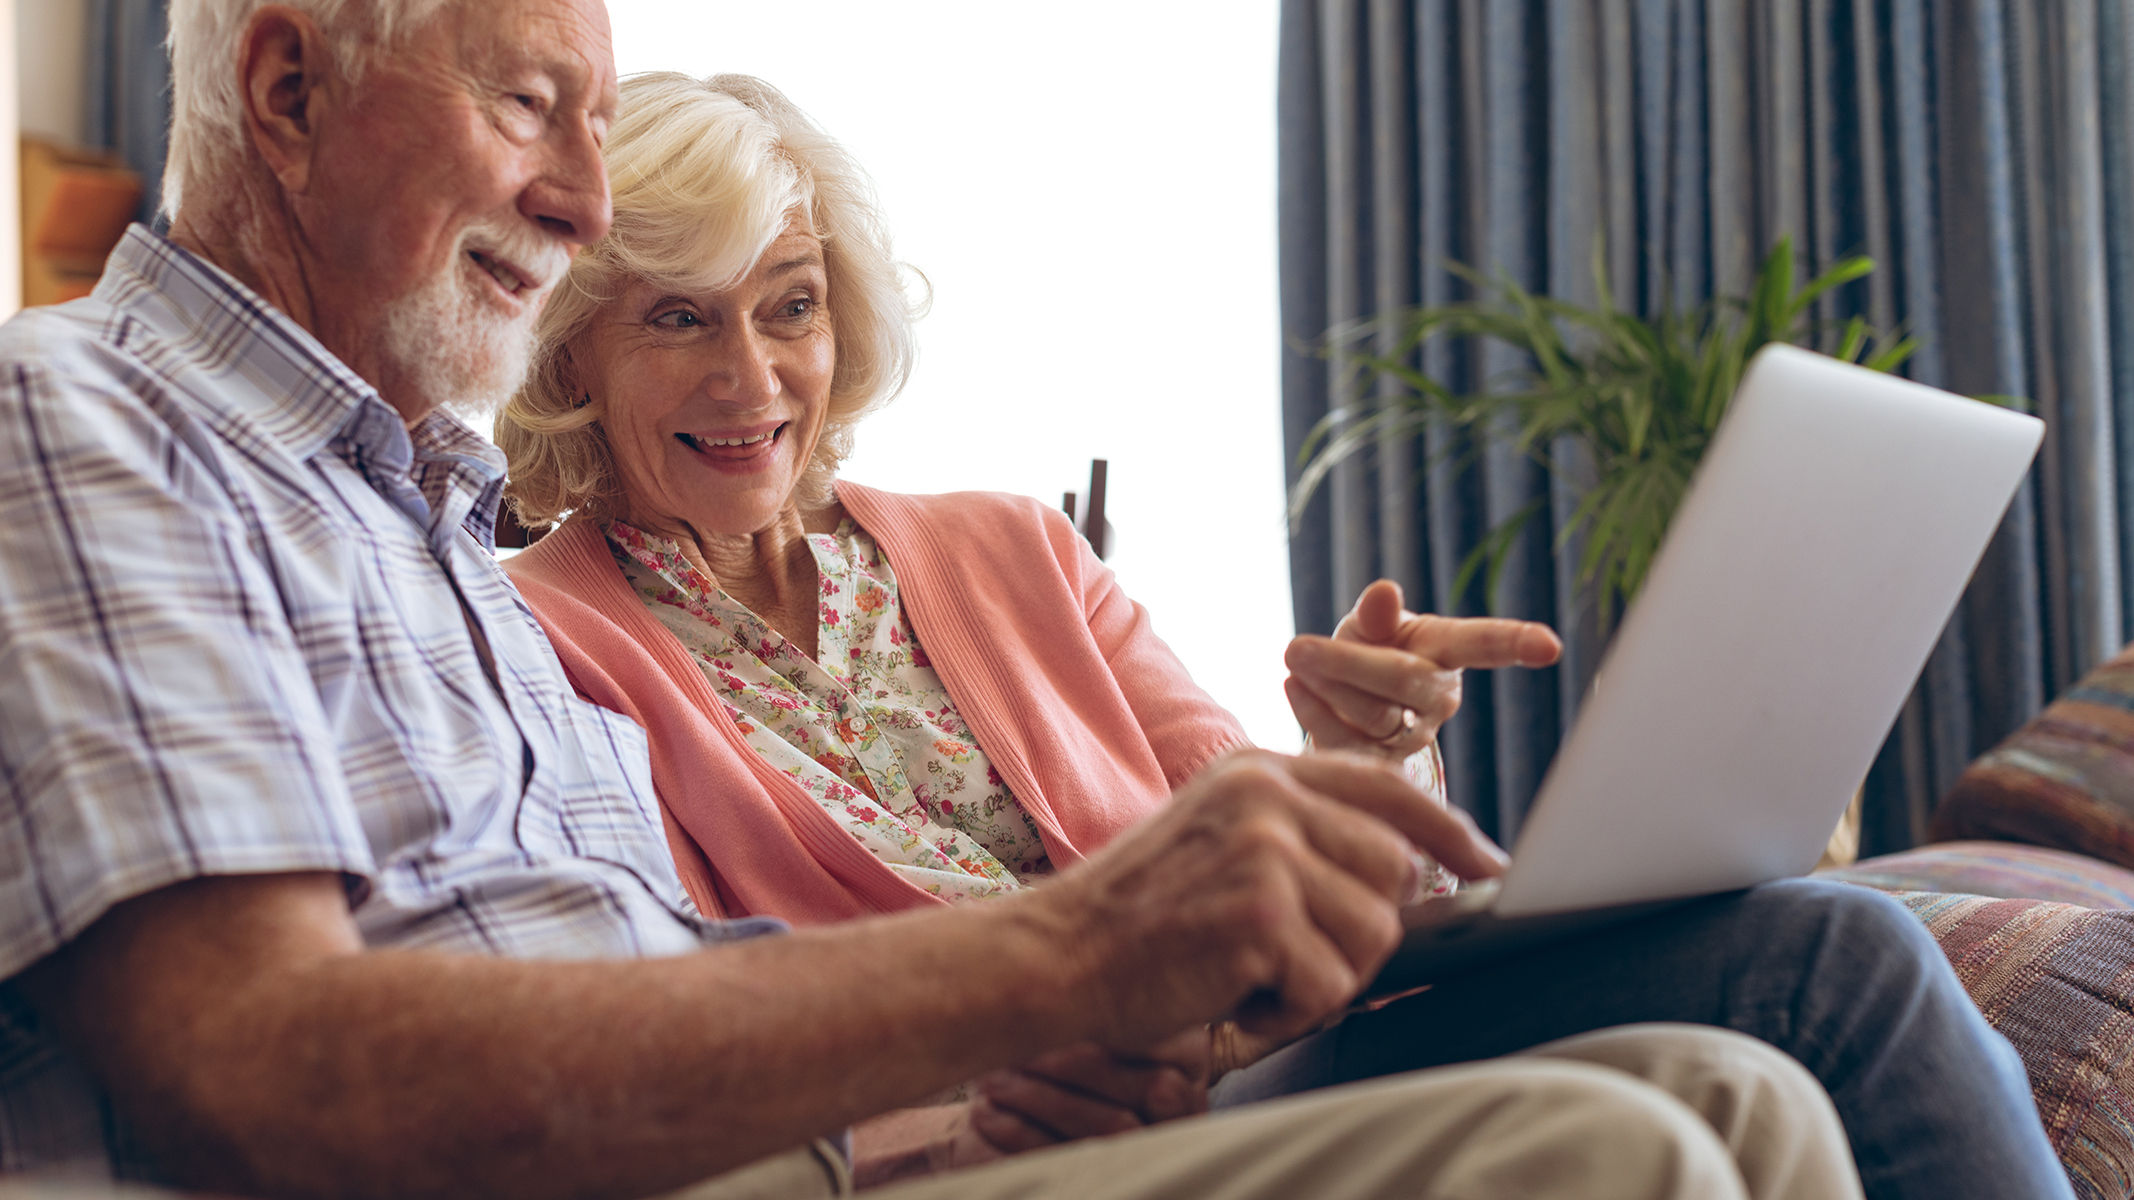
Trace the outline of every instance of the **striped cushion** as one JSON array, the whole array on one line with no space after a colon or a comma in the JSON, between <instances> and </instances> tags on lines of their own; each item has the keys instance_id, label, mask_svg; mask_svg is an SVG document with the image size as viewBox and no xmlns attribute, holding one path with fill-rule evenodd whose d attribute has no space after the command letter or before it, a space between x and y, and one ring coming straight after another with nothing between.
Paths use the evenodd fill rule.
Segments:
<instances>
[{"instance_id":1,"label":"striped cushion","mask_svg":"<svg viewBox=\"0 0 2134 1200\"><path fill-rule=\"evenodd\" d=\"M2125 1200L2134 1195L2134 1015L2134 911L2099 911L2046 901L1900 891L1895 896L1928 926L1988 1021L2012 1042L2024 1062L2042 1119L2077 1195L2085 1200Z\"/></svg>"},{"instance_id":2,"label":"striped cushion","mask_svg":"<svg viewBox=\"0 0 2134 1200\"><path fill-rule=\"evenodd\" d=\"M1934 812L1930 841L1978 838L2011 841L2071 850L2134 869L2134 646L2092 672L2038 716L1970 766Z\"/></svg>"},{"instance_id":3,"label":"striped cushion","mask_svg":"<svg viewBox=\"0 0 2134 1200\"><path fill-rule=\"evenodd\" d=\"M2039 899L2094 908L2134 908L2134 872L2089 857L2068 852L2004 842L1971 841L1943 843L1861 861L1850 866L1820 871L1817 875L1891 892L1914 891L1961 893L1989 897Z\"/></svg>"}]
</instances>

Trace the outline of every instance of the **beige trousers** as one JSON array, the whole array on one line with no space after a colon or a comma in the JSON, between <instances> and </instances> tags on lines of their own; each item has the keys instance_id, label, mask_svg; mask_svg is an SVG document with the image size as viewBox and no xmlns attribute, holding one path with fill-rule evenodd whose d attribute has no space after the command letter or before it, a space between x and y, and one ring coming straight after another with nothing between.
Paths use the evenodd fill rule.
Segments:
<instances>
[{"instance_id":1,"label":"beige trousers","mask_svg":"<svg viewBox=\"0 0 2134 1200\"><path fill-rule=\"evenodd\" d=\"M871 1192L880 1200L1391 1200L1856 1200L1862 1193L1841 1126L1821 1085L1789 1057L1751 1038L1701 1026L1646 1025L1603 1031L1539 1047L1513 1058L1389 1077L1015 1157ZM848 1194L849 1180L821 1147L778 1156L677 1194L675 1200L803 1200Z\"/></svg>"}]
</instances>

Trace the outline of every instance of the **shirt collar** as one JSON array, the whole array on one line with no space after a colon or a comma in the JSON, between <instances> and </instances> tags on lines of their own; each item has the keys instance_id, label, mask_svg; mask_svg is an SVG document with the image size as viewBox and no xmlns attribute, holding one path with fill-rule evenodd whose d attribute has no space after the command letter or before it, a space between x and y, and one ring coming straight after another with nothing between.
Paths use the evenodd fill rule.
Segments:
<instances>
[{"instance_id":1,"label":"shirt collar","mask_svg":"<svg viewBox=\"0 0 2134 1200\"><path fill-rule=\"evenodd\" d=\"M309 459L330 449L384 477L373 484L404 481L415 485L428 511L418 514L427 526L464 525L481 544L490 546L505 473L503 453L451 414L439 409L410 429L377 392L293 320L222 269L138 224L127 229L94 294L119 312L188 347L197 366L217 378L215 389L188 389L194 401L265 431L298 458Z\"/></svg>"},{"instance_id":2,"label":"shirt collar","mask_svg":"<svg viewBox=\"0 0 2134 1200\"><path fill-rule=\"evenodd\" d=\"M410 476L436 514L436 522L463 525L481 546L493 548L494 530L505 481L506 461L501 450L450 413L438 409L410 430L414 462Z\"/></svg>"}]
</instances>

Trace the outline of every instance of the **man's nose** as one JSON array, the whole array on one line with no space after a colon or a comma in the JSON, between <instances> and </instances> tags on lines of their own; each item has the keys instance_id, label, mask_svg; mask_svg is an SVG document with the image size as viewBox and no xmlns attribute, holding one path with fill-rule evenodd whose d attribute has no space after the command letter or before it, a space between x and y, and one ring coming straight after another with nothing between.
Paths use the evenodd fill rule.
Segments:
<instances>
[{"instance_id":1,"label":"man's nose","mask_svg":"<svg viewBox=\"0 0 2134 1200\"><path fill-rule=\"evenodd\" d=\"M524 215L554 236L574 246L585 246L605 235L612 223L611 195L600 148L589 123L582 121L551 130L544 142L543 170L521 195L520 206Z\"/></svg>"}]
</instances>

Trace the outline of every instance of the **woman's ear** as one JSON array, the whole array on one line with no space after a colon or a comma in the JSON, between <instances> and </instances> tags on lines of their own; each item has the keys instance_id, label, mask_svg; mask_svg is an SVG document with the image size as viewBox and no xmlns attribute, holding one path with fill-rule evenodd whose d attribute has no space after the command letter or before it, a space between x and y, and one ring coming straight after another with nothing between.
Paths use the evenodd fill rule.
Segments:
<instances>
[{"instance_id":1,"label":"woman's ear","mask_svg":"<svg viewBox=\"0 0 2134 1200\"><path fill-rule=\"evenodd\" d=\"M559 387L565 395L576 394L571 406L574 411L592 409L596 422L604 397L594 394L595 384L587 380L586 373L576 361L575 351L577 340L573 339L560 346L556 353L554 372Z\"/></svg>"},{"instance_id":2,"label":"woman's ear","mask_svg":"<svg viewBox=\"0 0 2134 1200\"><path fill-rule=\"evenodd\" d=\"M240 47L238 84L247 130L266 163L286 191L298 195L308 187L318 146L318 119L326 85L331 76L331 62L324 40L308 15L278 4L257 9L247 24Z\"/></svg>"},{"instance_id":3,"label":"woman's ear","mask_svg":"<svg viewBox=\"0 0 2134 1200\"><path fill-rule=\"evenodd\" d=\"M572 401L572 409L584 409L591 404L590 393L580 381L579 372L573 354L573 343L565 342L555 350L553 369L555 382L560 392L567 395L575 393L577 398Z\"/></svg>"}]
</instances>

